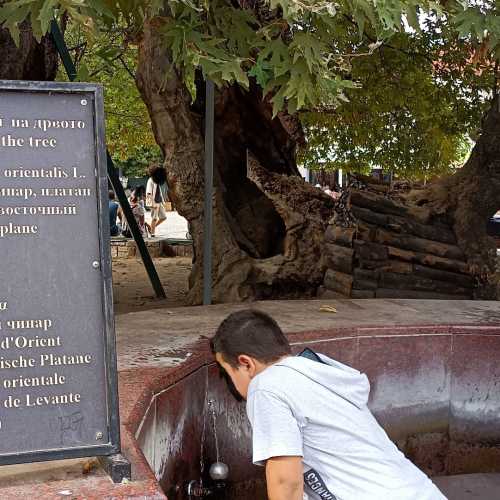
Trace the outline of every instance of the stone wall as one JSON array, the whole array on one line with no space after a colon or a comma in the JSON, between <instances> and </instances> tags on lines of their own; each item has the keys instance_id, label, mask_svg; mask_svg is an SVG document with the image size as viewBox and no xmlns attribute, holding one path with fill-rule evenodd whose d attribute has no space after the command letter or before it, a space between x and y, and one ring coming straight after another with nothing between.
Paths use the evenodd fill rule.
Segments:
<instances>
[{"instance_id":1,"label":"stone wall","mask_svg":"<svg viewBox=\"0 0 500 500\"><path fill-rule=\"evenodd\" d=\"M163 257L193 257L192 244L171 244L167 239L147 239L145 242L150 254L152 258ZM140 253L134 240L122 238L112 238L111 243L111 255L113 259L128 258L140 257Z\"/></svg>"},{"instance_id":2,"label":"stone wall","mask_svg":"<svg viewBox=\"0 0 500 500\"><path fill-rule=\"evenodd\" d=\"M465 299L473 297L475 282L471 275L464 255L456 243L456 238L449 225L432 219L430 213L419 207L407 207L402 197L394 199L389 196L386 188L377 185L375 190L367 187L350 191L345 200L345 207L349 217L333 217L325 234L323 256L326 267L323 294L328 290L330 296L341 296L357 298ZM347 219L350 227L345 227Z\"/></svg>"}]
</instances>

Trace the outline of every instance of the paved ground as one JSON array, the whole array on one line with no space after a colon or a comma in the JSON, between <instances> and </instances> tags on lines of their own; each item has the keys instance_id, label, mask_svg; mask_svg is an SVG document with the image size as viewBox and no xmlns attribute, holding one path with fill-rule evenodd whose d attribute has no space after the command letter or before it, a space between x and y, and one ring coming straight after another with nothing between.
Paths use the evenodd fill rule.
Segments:
<instances>
[{"instance_id":1,"label":"paved ground","mask_svg":"<svg viewBox=\"0 0 500 500\"><path fill-rule=\"evenodd\" d=\"M115 315L125 314L137 311L146 311L151 309L180 307L185 305L188 291L188 280L192 265L190 257L160 257L152 259L160 280L166 293L167 299L158 299L155 294L146 272L143 262L138 258L114 259L112 268L113 274L113 284L114 306Z\"/></svg>"},{"instance_id":2,"label":"paved ground","mask_svg":"<svg viewBox=\"0 0 500 500\"><path fill-rule=\"evenodd\" d=\"M159 225L156 232L156 236L161 237L173 238L178 239L186 239L186 234L188 231L188 227L187 220L174 211L175 212L167 212L167 219L163 223ZM151 221L151 212L147 210L146 215L146 220L149 224Z\"/></svg>"},{"instance_id":3,"label":"paved ground","mask_svg":"<svg viewBox=\"0 0 500 500\"><path fill-rule=\"evenodd\" d=\"M116 317L117 344L119 370L133 367L172 366L186 359L188 347L203 337L211 337L220 323L230 312L250 307L256 308L272 314L286 333L328 330L334 328L362 327L370 330L382 326L469 324L479 325L500 324L500 302L470 301L392 300L345 300L331 301L310 300L306 301L268 301L249 304L223 305L157 309L120 315ZM334 306L338 313L320 312L320 307L326 304Z\"/></svg>"},{"instance_id":4,"label":"paved ground","mask_svg":"<svg viewBox=\"0 0 500 500\"><path fill-rule=\"evenodd\" d=\"M450 476L434 478L434 481L444 494L451 500L498 500L500 497L500 474L493 474L474 474Z\"/></svg>"}]
</instances>

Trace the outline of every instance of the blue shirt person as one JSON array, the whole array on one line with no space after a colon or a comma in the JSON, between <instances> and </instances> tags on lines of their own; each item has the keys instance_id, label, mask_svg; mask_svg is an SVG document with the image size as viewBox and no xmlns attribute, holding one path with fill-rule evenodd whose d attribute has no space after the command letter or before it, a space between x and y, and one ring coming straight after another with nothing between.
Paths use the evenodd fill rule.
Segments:
<instances>
[{"instance_id":1,"label":"blue shirt person","mask_svg":"<svg viewBox=\"0 0 500 500\"><path fill-rule=\"evenodd\" d=\"M109 193L109 209L110 231L110 236L118 236L120 232L117 222L117 217L119 205L115 200L115 195L114 191L110 190Z\"/></svg>"}]
</instances>

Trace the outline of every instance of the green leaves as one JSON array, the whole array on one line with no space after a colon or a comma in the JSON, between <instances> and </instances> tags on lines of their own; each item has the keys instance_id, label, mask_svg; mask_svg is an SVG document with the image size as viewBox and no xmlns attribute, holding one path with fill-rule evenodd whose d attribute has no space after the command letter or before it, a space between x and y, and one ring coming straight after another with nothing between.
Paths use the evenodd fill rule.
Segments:
<instances>
[{"instance_id":1,"label":"green leaves","mask_svg":"<svg viewBox=\"0 0 500 500\"><path fill-rule=\"evenodd\" d=\"M469 35L476 37L480 41L482 41L487 32L486 29L486 18L479 8L468 8L458 13L454 18L454 23L457 28L459 36L466 37Z\"/></svg>"},{"instance_id":2,"label":"green leaves","mask_svg":"<svg viewBox=\"0 0 500 500\"><path fill-rule=\"evenodd\" d=\"M62 13L66 13L69 17L87 27L87 29L90 25L89 21L99 19L103 22L108 22L112 19L114 15L103 0L91 0L87 1L79 0L7 0L0 6L0 24L9 30L16 44L19 44L19 25L28 18L31 24L34 36L38 40L49 31L51 21L58 18Z\"/></svg>"},{"instance_id":3,"label":"green leaves","mask_svg":"<svg viewBox=\"0 0 500 500\"><path fill-rule=\"evenodd\" d=\"M390 46L383 45L373 57L357 58L352 61L352 78L361 84L357 89L344 91L350 101L333 109L300 114L306 131L307 147L300 152L300 162L311 169L339 169L361 171L377 166L396 173L405 178L424 179L450 172L462 163L470 147L469 136L474 136L481 121L481 115L488 105L486 97L491 86L491 76L486 71L479 75L473 66L460 66L470 55L470 49L464 44L457 46L443 40L452 39L450 26L440 23L418 34L398 34L391 39Z\"/></svg>"},{"instance_id":4,"label":"green leaves","mask_svg":"<svg viewBox=\"0 0 500 500\"><path fill-rule=\"evenodd\" d=\"M40 38L48 29L52 19L64 12L90 36L96 37L102 28L107 29L118 21L125 26L130 40L136 38L146 20L155 20L171 52L174 65L181 74L194 99L196 94L195 75L199 71L220 86L236 84L248 89L252 78L263 90L264 96L272 101L274 114L284 109L291 111L321 107L335 107L348 100L347 95L357 84L350 67L358 57L377 57L379 46L410 27L418 34L422 20L443 19L463 38L494 54L500 51L500 18L495 1L449 0L445 3L428 0L274 0L265 0L250 8L242 8L227 0L170 0L166 3L160 0L6 0L0 6L0 22L9 29L18 43L20 22L29 17L36 37ZM116 48L103 48L100 57L108 61L119 55ZM82 78L92 75L82 73Z\"/></svg>"},{"instance_id":5,"label":"green leaves","mask_svg":"<svg viewBox=\"0 0 500 500\"><path fill-rule=\"evenodd\" d=\"M452 20L460 37L481 43L485 42L489 50L498 52L500 37L500 12L497 7L494 9L485 9L486 3L478 6L465 7L463 10L458 9Z\"/></svg>"}]
</instances>

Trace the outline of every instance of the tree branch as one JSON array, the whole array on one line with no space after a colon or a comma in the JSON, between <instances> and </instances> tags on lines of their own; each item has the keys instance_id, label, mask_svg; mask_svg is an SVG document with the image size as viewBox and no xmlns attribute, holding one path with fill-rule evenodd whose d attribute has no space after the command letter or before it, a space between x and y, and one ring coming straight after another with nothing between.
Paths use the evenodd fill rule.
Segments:
<instances>
[{"instance_id":1,"label":"tree branch","mask_svg":"<svg viewBox=\"0 0 500 500\"><path fill-rule=\"evenodd\" d=\"M125 69L134 81L135 81L135 76L134 72L130 69L126 63L123 58L123 54L119 56L119 60L122 64Z\"/></svg>"},{"instance_id":2,"label":"tree branch","mask_svg":"<svg viewBox=\"0 0 500 500\"><path fill-rule=\"evenodd\" d=\"M423 58L432 64L434 63L433 59L427 55L419 52L409 51L399 47L396 47L390 44L384 42L380 46L380 48L385 47L402 53L410 57L421 57ZM379 41L364 31L363 34L371 43L376 43ZM352 18L346 14L343 14L343 17L347 20L354 26L358 26L356 22Z\"/></svg>"},{"instance_id":3,"label":"tree branch","mask_svg":"<svg viewBox=\"0 0 500 500\"><path fill-rule=\"evenodd\" d=\"M106 69L109 65L115 61L121 59L119 58L123 56L123 52L120 53L120 54L111 59L112 60L107 61L107 64L102 66L98 69L91 73L89 76L91 78L97 75L102 71Z\"/></svg>"}]
</instances>

